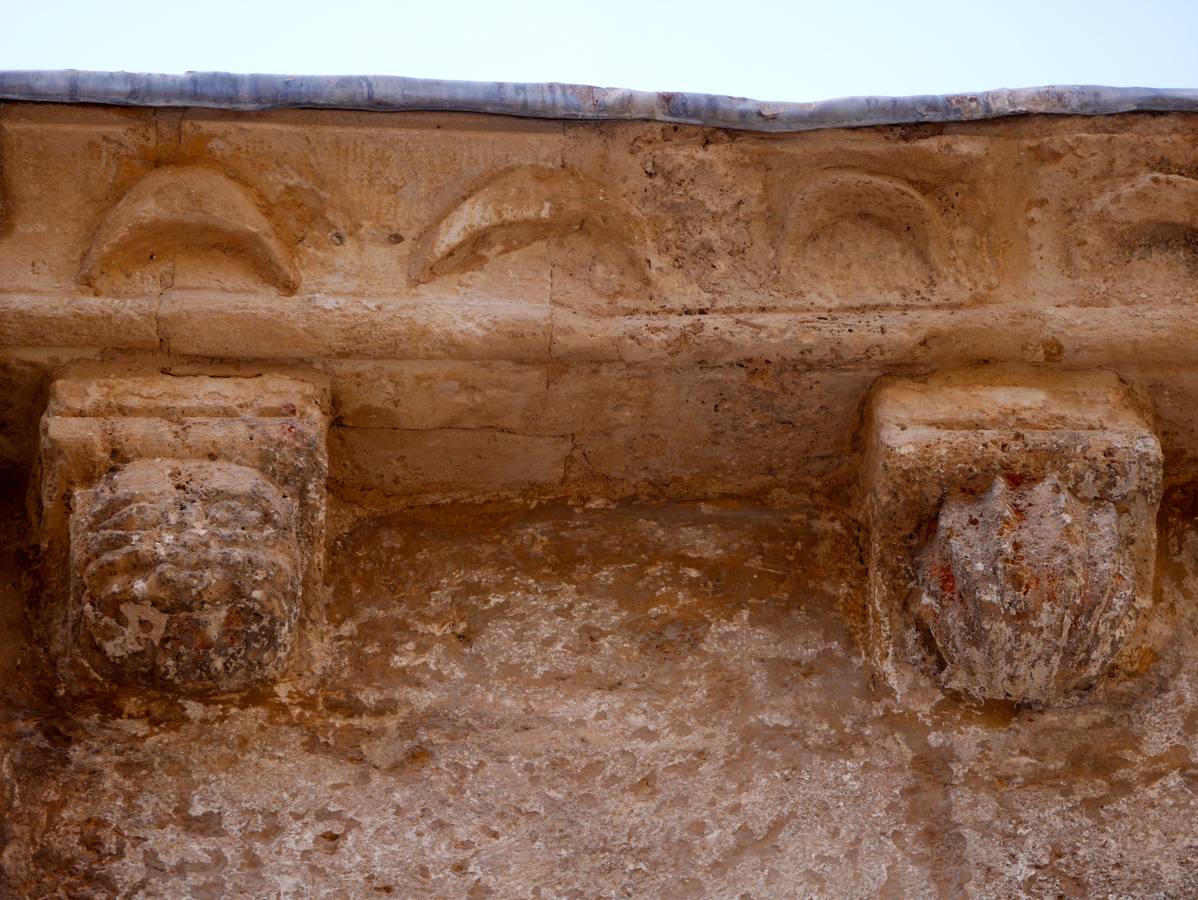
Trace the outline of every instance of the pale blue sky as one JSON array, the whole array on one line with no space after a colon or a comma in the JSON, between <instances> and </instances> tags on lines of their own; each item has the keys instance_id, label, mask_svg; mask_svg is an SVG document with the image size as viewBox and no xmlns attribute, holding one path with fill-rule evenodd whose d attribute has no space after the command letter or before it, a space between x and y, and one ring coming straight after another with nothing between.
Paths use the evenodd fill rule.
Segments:
<instances>
[{"instance_id":1,"label":"pale blue sky","mask_svg":"<svg viewBox=\"0 0 1198 900\"><path fill-rule=\"evenodd\" d=\"M393 0L261 0L65 0L37 3L7 0L0 14L0 69L65 68L167 72L210 70L312 74L383 74L486 80L574 82L655 90L703 91L777 100L809 100L860 94L940 93L1060 83L1097 83L1126 86L1198 87L1198 0L969 2L867 2L840 0L811 3L746 0L662 2L540 0L524 3L495 0Z\"/></svg>"}]
</instances>

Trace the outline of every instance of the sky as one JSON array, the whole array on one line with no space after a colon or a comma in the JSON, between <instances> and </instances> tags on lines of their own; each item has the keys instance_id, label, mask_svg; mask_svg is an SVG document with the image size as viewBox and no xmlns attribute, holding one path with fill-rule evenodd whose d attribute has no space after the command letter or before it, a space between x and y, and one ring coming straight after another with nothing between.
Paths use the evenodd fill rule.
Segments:
<instances>
[{"instance_id":1,"label":"sky","mask_svg":"<svg viewBox=\"0 0 1198 900\"><path fill-rule=\"evenodd\" d=\"M653 90L692 91L795 101L870 94L907 95L1060 84L1198 88L1198 0L1141 0L1137 2L1042 0L927 2L824 0L820 2L567 0L524 2L493 0L289 0L61 0L37 3L0 2L0 69L91 69L173 73L210 70L296 74L378 74L493 81L555 81Z\"/></svg>"}]
</instances>

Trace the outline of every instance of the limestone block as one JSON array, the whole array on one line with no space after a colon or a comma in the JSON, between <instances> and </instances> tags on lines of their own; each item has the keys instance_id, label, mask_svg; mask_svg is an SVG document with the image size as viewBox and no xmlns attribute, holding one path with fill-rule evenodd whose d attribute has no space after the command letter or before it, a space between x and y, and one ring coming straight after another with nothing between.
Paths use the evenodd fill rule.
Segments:
<instances>
[{"instance_id":1,"label":"limestone block","mask_svg":"<svg viewBox=\"0 0 1198 900\"><path fill-rule=\"evenodd\" d=\"M321 368L334 376L333 398L338 424L349 427L429 429L440 428L491 428L515 431L527 430L546 416L548 368L545 363L517 363L502 361L418 360L334 360L323 363Z\"/></svg>"},{"instance_id":2,"label":"limestone block","mask_svg":"<svg viewBox=\"0 0 1198 900\"><path fill-rule=\"evenodd\" d=\"M322 578L328 392L311 383L275 376L248 378L151 375L61 379L53 384L42 425L40 513L45 593L39 621L62 679L69 688L87 690L118 686L162 687L189 693L238 691L277 674L286 664L304 627L313 621Z\"/></svg>"},{"instance_id":3,"label":"limestone block","mask_svg":"<svg viewBox=\"0 0 1198 900\"><path fill-rule=\"evenodd\" d=\"M792 274L800 291L811 285L827 303L858 304L864 296L875 302L915 302L935 293L941 281L955 282L958 268L952 246L952 233L930 200L905 179L852 169L822 170L798 187L787 215L778 252L782 270ZM886 261L884 265L857 265L862 257Z\"/></svg>"},{"instance_id":4,"label":"limestone block","mask_svg":"<svg viewBox=\"0 0 1198 900\"><path fill-rule=\"evenodd\" d=\"M866 484L870 522L870 640L880 666L896 688L907 683L911 665L934 677L944 688L984 698L1051 704L1092 683L1108 669L1151 600L1162 465L1160 447L1145 410L1115 376L1107 373L1035 373L996 369L943 374L924 382L894 381L876 390L869 409Z\"/></svg>"},{"instance_id":5,"label":"limestone block","mask_svg":"<svg viewBox=\"0 0 1198 900\"><path fill-rule=\"evenodd\" d=\"M388 428L335 428L331 436L335 452L334 479L341 484L399 495L488 494L506 493L562 485L571 441L569 437L522 435L487 429L443 429L415 430Z\"/></svg>"},{"instance_id":6,"label":"limestone block","mask_svg":"<svg viewBox=\"0 0 1198 900\"><path fill-rule=\"evenodd\" d=\"M4 289L48 298L71 292L77 280L80 263L103 213L117 200L125 185L134 182L151 168L156 137L152 110L134 112L98 106L68 110L63 106L6 103L0 111L0 154L3 158L3 187L7 216L0 245L0 269L4 274Z\"/></svg>"},{"instance_id":7,"label":"limestone block","mask_svg":"<svg viewBox=\"0 0 1198 900\"><path fill-rule=\"evenodd\" d=\"M122 298L13 294L0 294L0 347L103 347L130 350L154 350L160 346L155 314L157 298Z\"/></svg>"},{"instance_id":8,"label":"limestone block","mask_svg":"<svg viewBox=\"0 0 1198 900\"><path fill-rule=\"evenodd\" d=\"M295 502L255 469L226 463L153 459L133 461L100 479L93 487L76 491L71 533L72 594L79 609L79 652L92 670L115 682L131 680L189 688L215 685L242 686L274 668L290 644L298 610L302 564Z\"/></svg>"}]
</instances>

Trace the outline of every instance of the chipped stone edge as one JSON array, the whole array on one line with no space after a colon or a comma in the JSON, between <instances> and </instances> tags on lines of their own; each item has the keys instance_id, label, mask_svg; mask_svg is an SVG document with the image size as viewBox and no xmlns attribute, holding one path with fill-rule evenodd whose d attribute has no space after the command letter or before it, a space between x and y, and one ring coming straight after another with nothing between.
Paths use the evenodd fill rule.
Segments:
<instances>
[{"instance_id":1,"label":"chipped stone edge","mask_svg":"<svg viewBox=\"0 0 1198 900\"><path fill-rule=\"evenodd\" d=\"M645 120L774 133L903 124L973 121L1029 114L1095 116L1131 112L1198 112L1198 88L1165 89L1084 85L1047 86L942 95L850 97L813 102L772 102L701 93L653 92L557 83L512 83L426 79L395 76L344 76L248 74L192 71L182 75L66 70L0 71L0 100L149 107L191 107L247 111L299 108L387 111L453 111L581 121Z\"/></svg>"}]
</instances>

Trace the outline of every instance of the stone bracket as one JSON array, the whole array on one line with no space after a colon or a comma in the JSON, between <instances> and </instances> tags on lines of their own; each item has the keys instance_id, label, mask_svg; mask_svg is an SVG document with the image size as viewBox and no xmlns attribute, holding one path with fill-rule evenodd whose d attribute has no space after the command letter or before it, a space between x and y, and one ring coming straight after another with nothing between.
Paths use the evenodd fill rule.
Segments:
<instances>
[{"instance_id":1,"label":"stone bracket","mask_svg":"<svg viewBox=\"0 0 1198 900\"><path fill-rule=\"evenodd\" d=\"M240 690L283 670L304 625L314 617L321 584L325 509L327 398L321 386L287 377L230 378L158 375L61 379L53 383L41 428L40 530L44 592L39 621L64 683L74 689L134 684L193 693Z\"/></svg>"},{"instance_id":2,"label":"stone bracket","mask_svg":"<svg viewBox=\"0 0 1198 900\"><path fill-rule=\"evenodd\" d=\"M875 391L868 413L868 450L864 477L870 526L869 549L870 645L890 683L900 690L916 670L931 676L944 688L980 698L1052 704L1093 683L1108 669L1133 632L1139 615L1151 602L1163 458L1147 412L1114 374L1018 371L996 368L944 373L923 381L890 381Z\"/></svg>"}]
</instances>

